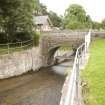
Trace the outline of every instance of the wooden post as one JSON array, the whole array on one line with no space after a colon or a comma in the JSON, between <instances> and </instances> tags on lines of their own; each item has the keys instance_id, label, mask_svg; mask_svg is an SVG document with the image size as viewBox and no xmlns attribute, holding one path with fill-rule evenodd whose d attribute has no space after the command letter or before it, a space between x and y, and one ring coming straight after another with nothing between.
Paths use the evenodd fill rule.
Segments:
<instances>
[{"instance_id":1,"label":"wooden post","mask_svg":"<svg viewBox=\"0 0 105 105\"><path fill-rule=\"evenodd\" d=\"M21 50L23 46L22 47L22 42L20 42L21 44Z\"/></svg>"},{"instance_id":2,"label":"wooden post","mask_svg":"<svg viewBox=\"0 0 105 105\"><path fill-rule=\"evenodd\" d=\"M10 51L9 44L9 43L7 44L8 48L8 55L10 52L9 49Z\"/></svg>"}]
</instances>

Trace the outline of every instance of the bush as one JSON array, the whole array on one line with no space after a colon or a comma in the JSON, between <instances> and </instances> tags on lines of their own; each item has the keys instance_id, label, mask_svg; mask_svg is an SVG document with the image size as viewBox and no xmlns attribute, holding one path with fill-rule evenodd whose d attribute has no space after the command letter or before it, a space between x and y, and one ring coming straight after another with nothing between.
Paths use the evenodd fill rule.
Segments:
<instances>
[{"instance_id":1,"label":"bush","mask_svg":"<svg viewBox=\"0 0 105 105\"><path fill-rule=\"evenodd\" d=\"M74 30L77 29L83 29L84 27L84 25L78 22L72 22L74 23L70 23L65 26L67 27L65 28Z\"/></svg>"},{"instance_id":2,"label":"bush","mask_svg":"<svg viewBox=\"0 0 105 105\"><path fill-rule=\"evenodd\" d=\"M32 33L26 32L19 32L15 34L14 37L13 42L22 41L31 40L32 38Z\"/></svg>"},{"instance_id":3,"label":"bush","mask_svg":"<svg viewBox=\"0 0 105 105\"><path fill-rule=\"evenodd\" d=\"M0 44L4 44L8 42L8 39L5 33L0 33Z\"/></svg>"},{"instance_id":4,"label":"bush","mask_svg":"<svg viewBox=\"0 0 105 105\"><path fill-rule=\"evenodd\" d=\"M39 44L40 36L40 32L35 32L34 35L34 40L35 46L38 46Z\"/></svg>"},{"instance_id":5,"label":"bush","mask_svg":"<svg viewBox=\"0 0 105 105\"><path fill-rule=\"evenodd\" d=\"M0 33L0 44L4 44L8 43L12 42L10 43L14 42L18 42L22 41L31 40L32 38L32 34L27 32L18 32L14 34L11 40L7 35L7 34L4 33Z\"/></svg>"}]
</instances>

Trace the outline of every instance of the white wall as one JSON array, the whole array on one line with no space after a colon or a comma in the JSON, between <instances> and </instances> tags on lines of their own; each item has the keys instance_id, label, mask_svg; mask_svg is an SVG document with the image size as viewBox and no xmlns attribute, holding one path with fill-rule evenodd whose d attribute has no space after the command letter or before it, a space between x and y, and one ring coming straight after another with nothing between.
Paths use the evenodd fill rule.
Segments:
<instances>
[{"instance_id":1,"label":"white wall","mask_svg":"<svg viewBox=\"0 0 105 105\"><path fill-rule=\"evenodd\" d=\"M48 25L43 25L42 27L41 25L41 30L44 31L51 31L52 30L50 26Z\"/></svg>"}]
</instances>

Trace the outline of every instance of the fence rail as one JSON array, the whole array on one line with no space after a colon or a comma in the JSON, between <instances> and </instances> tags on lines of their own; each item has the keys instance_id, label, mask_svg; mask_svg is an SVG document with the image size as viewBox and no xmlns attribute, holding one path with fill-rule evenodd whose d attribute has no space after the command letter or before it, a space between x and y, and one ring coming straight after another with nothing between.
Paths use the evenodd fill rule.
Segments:
<instances>
[{"instance_id":1,"label":"fence rail","mask_svg":"<svg viewBox=\"0 0 105 105\"><path fill-rule=\"evenodd\" d=\"M81 97L80 84L80 77L79 75L80 71L80 67L83 62L85 62L87 53L91 40L91 32L89 31L90 32L86 35L85 36L85 43L84 43L77 49L74 62L72 71L71 75L67 77L66 82L66 92L64 97L63 94L61 100L60 105L82 105Z\"/></svg>"},{"instance_id":2,"label":"fence rail","mask_svg":"<svg viewBox=\"0 0 105 105\"><path fill-rule=\"evenodd\" d=\"M33 40L28 40L26 41L18 42L14 43L0 44L0 54L8 54L12 52L17 51L23 50L28 48L32 48L34 44Z\"/></svg>"}]
</instances>

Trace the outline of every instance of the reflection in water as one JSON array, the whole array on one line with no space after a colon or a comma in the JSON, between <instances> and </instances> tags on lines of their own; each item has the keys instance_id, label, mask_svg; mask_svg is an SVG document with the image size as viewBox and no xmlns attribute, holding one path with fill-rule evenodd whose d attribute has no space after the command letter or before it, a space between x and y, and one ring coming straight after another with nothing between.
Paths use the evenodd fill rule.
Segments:
<instances>
[{"instance_id":1,"label":"reflection in water","mask_svg":"<svg viewBox=\"0 0 105 105\"><path fill-rule=\"evenodd\" d=\"M8 79L2 80L0 80L0 105L59 105L60 100L61 96L61 92L62 88L65 78L64 73L65 75L65 71L68 65L70 65L70 62L66 62L68 63L64 63L57 65L59 66L55 66L48 68L41 69L40 71L36 72L31 72L21 76Z\"/></svg>"}]
</instances>

